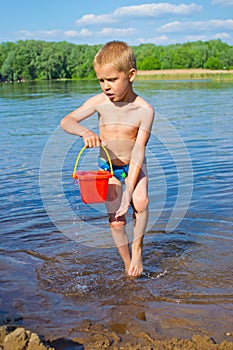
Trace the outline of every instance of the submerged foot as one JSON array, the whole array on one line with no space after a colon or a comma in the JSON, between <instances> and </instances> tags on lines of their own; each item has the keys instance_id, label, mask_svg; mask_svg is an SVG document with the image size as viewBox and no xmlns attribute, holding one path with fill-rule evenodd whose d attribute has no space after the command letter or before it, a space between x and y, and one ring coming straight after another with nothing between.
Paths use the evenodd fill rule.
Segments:
<instances>
[{"instance_id":1,"label":"submerged foot","mask_svg":"<svg viewBox=\"0 0 233 350\"><path fill-rule=\"evenodd\" d=\"M130 265L128 269L128 275L134 277L138 277L142 274L143 270L142 252L142 251L140 248L138 251L134 252L133 251L132 258Z\"/></svg>"}]
</instances>

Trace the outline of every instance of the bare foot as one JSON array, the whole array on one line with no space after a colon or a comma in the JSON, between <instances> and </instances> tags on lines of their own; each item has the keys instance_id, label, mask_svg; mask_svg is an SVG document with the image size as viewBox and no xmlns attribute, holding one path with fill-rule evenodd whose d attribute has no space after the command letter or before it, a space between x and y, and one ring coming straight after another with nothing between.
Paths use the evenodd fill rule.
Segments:
<instances>
[{"instance_id":1,"label":"bare foot","mask_svg":"<svg viewBox=\"0 0 233 350\"><path fill-rule=\"evenodd\" d=\"M129 269L128 270L128 275L134 277L138 277L142 274L143 270L142 252L142 250L140 249L136 251L133 251L132 256L132 258Z\"/></svg>"}]
</instances>

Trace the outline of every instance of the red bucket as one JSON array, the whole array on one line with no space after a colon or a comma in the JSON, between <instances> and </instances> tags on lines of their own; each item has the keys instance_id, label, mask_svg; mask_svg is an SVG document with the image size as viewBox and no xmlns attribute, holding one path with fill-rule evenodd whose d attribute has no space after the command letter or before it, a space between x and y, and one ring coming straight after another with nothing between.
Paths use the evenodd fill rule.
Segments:
<instances>
[{"instance_id":1,"label":"red bucket","mask_svg":"<svg viewBox=\"0 0 233 350\"><path fill-rule=\"evenodd\" d=\"M86 146L82 148L77 158L72 177L75 179L78 179L79 182L80 192L82 200L85 204L94 203L98 203L105 202L107 197L109 177L110 179L113 175L112 165L110 157L105 147L101 145L106 153L110 166L111 172L102 170L92 171L76 171L79 159Z\"/></svg>"},{"instance_id":2,"label":"red bucket","mask_svg":"<svg viewBox=\"0 0 233 350\"><path fill-rule=\"evenodd\" d=\"M75 178L78 178L79 181L80 191L81 196L82 200L85 204L92 203L98 203L105 202L107 197L108 187L108 182L112 175L110 172L106 171L78 171L76 174Z\"/></svg>"}]
</instances>

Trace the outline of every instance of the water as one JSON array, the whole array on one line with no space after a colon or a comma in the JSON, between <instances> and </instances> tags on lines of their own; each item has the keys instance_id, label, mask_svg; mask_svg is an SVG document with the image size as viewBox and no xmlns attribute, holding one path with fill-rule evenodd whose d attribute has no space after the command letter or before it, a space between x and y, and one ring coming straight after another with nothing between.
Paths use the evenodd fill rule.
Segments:
<instances>
[{"instance_id":1,"label":"water","mask_svg":"<svg viewBox=\"0 0 233 350\"><path fill-rule=\"evenodd\" d=\"M110 329L118 329L122 336L133 327L144 330L154 336L175 336L190 337L196 333L213 336L218 342L224 340L232 322L233 310L232 248L233 238L232 231L233 125L232 121L233 95L233 83L202 81L137 81L134 88L153 105L156 111L156 119L147 151L150 185L150 216L144 249L144 261L145 271L141 279L132 280L125 277L122 265L111 239L103 204L86 206L81 201L78 187L72 181L71 176L76 156L82 145L82 141L61 131L58 126L61 118L99 90L97 82L57 82L4 84L0 85L1 140L0 169L1 175L0 194L1 232L0 299L2 323L14 323L21 324L47 337L71 337L80 333L86 322L106 325ZM83 157L82 166L95 160L96 154L94 150ZM138 311L146 314L146 322L137 318ZM131 212L128 216L129 236L131 240ZM95 130L95 119L85 122Z\"/></svg>"}]
</instances>

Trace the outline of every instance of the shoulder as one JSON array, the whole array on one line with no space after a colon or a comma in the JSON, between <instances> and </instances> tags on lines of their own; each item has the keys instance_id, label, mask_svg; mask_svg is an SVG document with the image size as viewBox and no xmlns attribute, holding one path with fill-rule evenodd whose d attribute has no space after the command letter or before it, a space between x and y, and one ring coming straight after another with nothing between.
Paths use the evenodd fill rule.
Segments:
<instances>
[{"instance_id":1,"label":"shoulder","mask_svg":"<svg viewBox=\"0 0 233 350\"><path fill-rule=\"evenodd\" d=\"M143 122L145 122L145 120L149 121L151 123L153 122L154 116L154 109L151 104L149 104L146 100L139 96L138 95L134 103L137 105L139 110L140 110L141 120Z\"/></svg>"},{"instance_id":2,"label":"shoulder","mask_svg":"<svg viewBox=\"0 0 233 350\"><path fill-rule=\"evenodd\" d=\"M100 93L100 94L95 95L88 99L83 105L84 106L92 107L100 105L104 103L106 103L106 97L104 93Z\"/></svg>"},{"instance_id":3,"label":"shoulder","mask_svg":"<svg viewBox=\"0 0 233 350\"><path fill-rule=\"evenodd\" d=\"M138 95L134 103L138 106L138 110L140 113L140 128L146 130L146 131L150 131L151 130L154 119L154 109L146 100L139 96Z\"/></svg>"},{"instance_id":4,"label":"shoulder","mask_svg":"<svg viewBox=\"0 0 233 350\"><path fill-rule=\"evenodd\" d=\"M68 113L67 117L71 117L78 121L78 122L95 113L99 110L99 106L102 104L104 104L106 100L106 96L104 94L100 93L100 94L95 95L90 98L87 100L79 107L69 114Z\"/></svg>"},{"instance_id":5,"label":"shoulder","mask_svg":"<svg viewBox=\"0 0 233 350\"><path fill-rule=\"evenodd\" d=\"M154 108L144 99L140 96L137 96L137 97L134 103L139 106L142 107L146 108L147 109L152 113L154 113Z\"/></svg>"}]
</instances>

